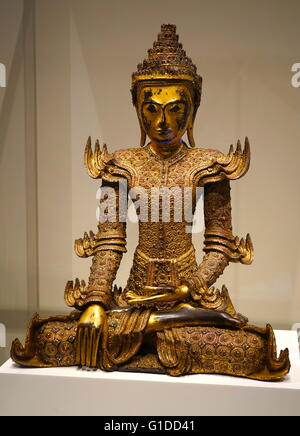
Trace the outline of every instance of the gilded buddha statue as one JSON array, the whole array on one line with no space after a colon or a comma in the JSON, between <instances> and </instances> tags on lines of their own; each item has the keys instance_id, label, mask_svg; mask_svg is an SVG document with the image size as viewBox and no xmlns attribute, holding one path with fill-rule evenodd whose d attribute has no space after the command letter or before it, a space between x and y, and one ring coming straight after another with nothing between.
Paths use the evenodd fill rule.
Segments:
<instances>
[{"instance_id":1,"label":"gilded buddha statue","mask_svg":"<svg viewBox=\"0 0 300 436\"><path fill-rule=\"evenodd\" d=\"M261 328L249 324L247 318L236 312L225 285L219 290L212 286L230 262L252 263L253 248L250 236L240 239L232 234L230 188L230 181L241 177L248 171L250 160L250 147L247 137L243 150L240 142L225 155L215 150L196 147L193 135L193 125L201 97L202 79L180 44L174 25L162 25L158 38L132 77L132 99L137 113L141 131L140 146L109 153L105 144L101 149L98 140L93 151L89 137L85 152L85 163L89 176L101 180L100 218L96 235L92 232L75 241L75 251L80 258L93 257L88 284L80 280L66 282L65 297L67 305L76 309L68 316L59 316L42 319L36 314L30 323L24 348L17 339L12 343L11 358L22 366L46 367L73 366L109 370L158 372L176 376L185 374L214 373L234 375L263 380L281 379L290 369L288 350L281 351L277 358L275 337L271 325ZM113 286L122 256L126 251L126 201L129 193L134 201L139 220L139 240L125 289ZM204 212L205 224L203 261L197 266L191 232L192 220L199 195L199 188L204 196ZM188 145L182 140L186 132Z\"/></svg>"}]
</instances>

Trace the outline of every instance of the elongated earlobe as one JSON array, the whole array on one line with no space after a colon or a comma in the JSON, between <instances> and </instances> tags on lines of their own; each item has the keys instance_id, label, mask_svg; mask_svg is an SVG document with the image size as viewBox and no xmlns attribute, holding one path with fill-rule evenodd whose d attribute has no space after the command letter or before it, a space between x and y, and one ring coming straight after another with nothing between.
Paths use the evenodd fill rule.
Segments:
<instances>
[{"instance_id":1,"label":"elongated earlobe","mask_svg":"<svg viewBox=\"0 0 300 436\"><path fill-rule=\"evenodd\" d=\"M137 115L139 123L141 136L140 137L140 147L144 147L145 146L146 138L146 133L144 129L143 128L142 122L141 120L141 116L138 109L137 105L135 105Z\"/></svg>"},{"instance_id":2,"label":"elongated earlobe","mask_svg":"<svg viewBox=\"0 0 300 436\"><path fill-rule=\"evenodd\" d=\"M140 147L144 147L146 140L146 134L143 128L142 127L141 122L140 125L140 129L141 133L140 142Z\"/></svg>"},{"instance_id":3,"label":"elongated earlobe","mask_svg":"<svg viewBox=\"0 0 300 436\"><path fill-rule=\"evenodd\" d=\"M190 147L194 148L196 146L193 135L193 119L189 124L187 131L187 134Z\"/></svg>"}]
</instances>

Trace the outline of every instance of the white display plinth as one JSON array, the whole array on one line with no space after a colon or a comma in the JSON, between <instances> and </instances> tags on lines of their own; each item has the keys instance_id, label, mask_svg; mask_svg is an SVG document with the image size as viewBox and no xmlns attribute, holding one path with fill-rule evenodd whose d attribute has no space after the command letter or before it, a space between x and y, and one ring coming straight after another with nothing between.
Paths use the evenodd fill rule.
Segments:
<instances>
[{"instance_id":1,"label":"white display plinth","mask_svg":"<svg viewBox=\"0 0 300 436\"><path fill-rule=\"evenodd\" d=\"M31 415L63 415L140 416L175 416L232 415L300 415L300 368L299 349L296 331L275 331L278 349L289 348L292 367L290 374L281 382L263 382L235 377L216 375L190 375L176 378L164 375L117 372L109 373L98 370L94 372L84 371L74 368L58 368L42 369L20 368L9 360L0 368L0 416Z\"/></svg>"}]
</instances>

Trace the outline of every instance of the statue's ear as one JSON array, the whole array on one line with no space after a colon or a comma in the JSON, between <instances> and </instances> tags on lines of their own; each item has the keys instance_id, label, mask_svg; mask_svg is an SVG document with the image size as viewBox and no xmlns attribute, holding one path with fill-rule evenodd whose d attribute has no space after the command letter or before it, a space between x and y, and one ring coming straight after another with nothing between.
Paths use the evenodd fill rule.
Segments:
<instances>
[{"instance_id":1,"label":"statue's ear","mask_svg":"<svg viewBox=\"0 0 300 436\"><path fill-rule=\"evenodd\" d=\"M190 119L187 130L187 134L190 147L194 148L196 146L195 141L193 135L193 131L194 117L190 117Z\"/></svg>"},{"instance_id":2,"label":"statue's ear","mask_svg":"<svg viewBox=\"0 0 300 436\"><path fill-rule=\"evenodd\" d=\"M139 112L137 104L135 104L135 106L139 122L141 135L140 138L140 147L143 147L145 144L146 140L146 136L147 136L145 131L143 127Z\"/></svg>"},{"instance_id":3,"label":"statue's ear","mask_svg":"<svg viewBox=\"0 0 300 436\"><path fill-rule=\"evenodd\" d=\"M146 133L143 128L141 122L139 122L140 126L141 135L140 140L140 147L143 147L145 145L146 139Z\"/></svg>"}]
</instances>

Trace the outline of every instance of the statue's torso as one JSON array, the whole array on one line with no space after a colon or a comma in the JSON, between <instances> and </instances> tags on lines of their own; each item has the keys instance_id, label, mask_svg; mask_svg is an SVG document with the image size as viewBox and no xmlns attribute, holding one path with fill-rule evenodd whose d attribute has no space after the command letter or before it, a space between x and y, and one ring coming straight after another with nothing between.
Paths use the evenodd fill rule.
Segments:
<instances>
[{"instance_id":1,"label":"statue's torso","mask_svg":"<svg viewBox=\"0 0 300 436\"><path fill-rule=\"evenodd\" d=\"M130 173L130 177L128 185L129 190L133 189L133 197L136 198L136 194L147 193L147 219L139 217L139 243L135 252L133 265L128 282L127 288L141 294L145 285L159 286L164 285L169 285L177 286L185 277L189 277L197 267L194 249L192 242L191 221L195 210L197 194L196 190L197 184L195 177L202 168L209 167L220 153L212 150L196 149L192 150L185 147L170 158L164 160L157 157L147 148L122 150L114 153L114 161L118 166ZM159 203L157 199L157 193L165 188L176 188L174 196L170 195L170 208L162 209L162 195ZM184 204L189 201L192 203L192 212L191 216L184 215ZM139 215L142 202L138 199L136 203ZM181 216L179 221L178 212Z\"/></svg>"},{"instance_id":2,"label":"statue's torso","mask_svg":"<svg viewBox=\"0 0 300 436\"><path fill-rule=\"evenodd\" d=\"M190 149L185 146L171 157L166 159L162 159L155 155L148 146L144 148L132 148L116 151L113 155L113 162L118 168L126 170L130 175L129 188L140 187L148 188L165 186L170 188L178 186L183 187L191 187L195 186L196 180L196 176L201 170L209 167L216 162L217 159L224 155L220 152L215 150L198 148L194 149Z\"/></svg>"}]
</instances>

